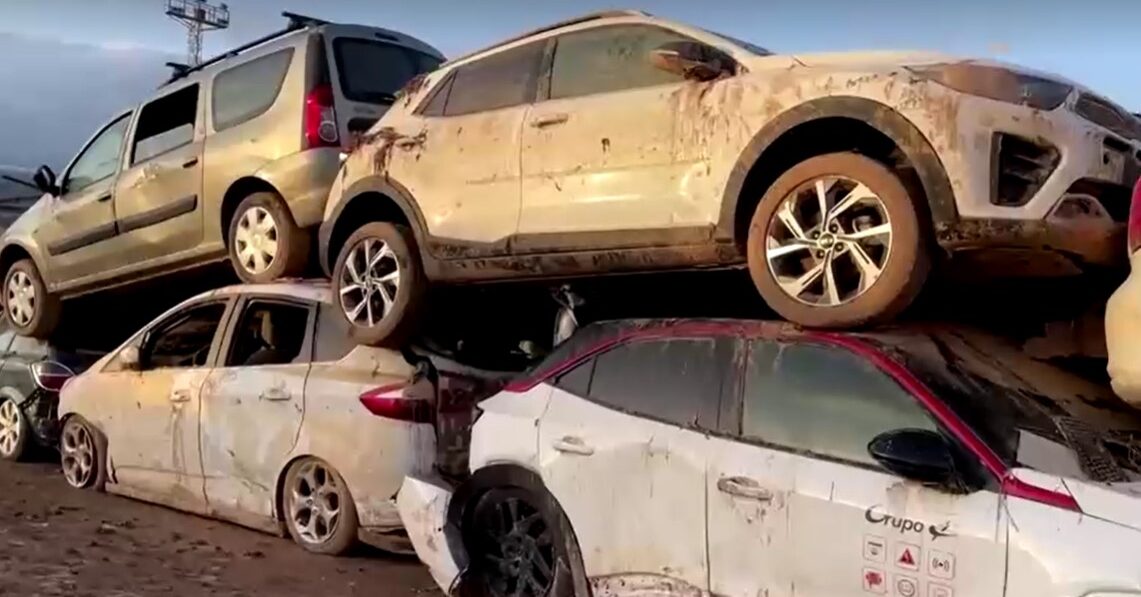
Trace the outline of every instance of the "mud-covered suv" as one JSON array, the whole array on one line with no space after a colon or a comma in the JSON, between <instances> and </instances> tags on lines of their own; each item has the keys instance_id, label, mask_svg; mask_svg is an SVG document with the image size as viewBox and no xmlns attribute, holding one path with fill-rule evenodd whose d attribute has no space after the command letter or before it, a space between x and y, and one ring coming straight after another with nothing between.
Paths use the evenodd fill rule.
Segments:
<instances>
[{"instance_id":1,"label":"mud-covered suv","mask_svg":"<svg viewBox=\"0 0 1141 597\"><path fill-rule=\"evenodd\" d=\"M378 342L407 331L426 284L587 275L612 272L747 265L764 300L782 316L802 325L848 327L888 320L914 300L938 256L984 249L988 259L1011 252L1041 260L1045 268L1004 268L1004 272L1072 272L1121 259L1129 185L1137 177L1140 124L1130 113L1077 84L1003 64L927 54L872 52L782 56L730 37L631 11L588 16L530 33L452 62L410 86L346 163L331 192L320 234L321 261L338 286L344 312L363 341Z\"/></svg>"},{"instance_id":2,"label":"mud-covered suv","mask_svg":"<svg viewBox=\"0 0 1141 597\"><path fill-rule=\"evenodd\" d=\"M237 48L196 67L175 67L175 74L146 102L113 118L91 138L58 178L45 166L34 177L45 195L0 238L0 267L5 308L15 330L22 334L44 337L55 327L63 298L226 259L227 254L241 279L254 282L303 273L311 253L311 228L320 223L330 186L338 171L342 149L352 135L368 129L392 102L394 93L417 74L432 70L444 59L436 49L408 35L379 28L329 23L286 13L291 23L286 29Z\"/></svg>"}]
</instances>

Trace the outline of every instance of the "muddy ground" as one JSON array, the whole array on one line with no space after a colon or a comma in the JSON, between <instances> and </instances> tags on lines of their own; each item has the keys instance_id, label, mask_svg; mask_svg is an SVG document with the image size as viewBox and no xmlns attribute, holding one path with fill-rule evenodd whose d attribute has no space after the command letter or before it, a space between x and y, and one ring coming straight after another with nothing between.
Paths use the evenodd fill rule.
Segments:
<instances>
[{"instance_id":1,"label":"muddy ground","mask_svg":"<svg viewBox=\"0 0 1141 597\"><path fill-rule=\"evenodd\" d=\"M159 596L174 597L197 595L252 596L320 595L324 597L439 595L432 580L415 559L365 549L352 558L333 558L309 555L287 540L115 496L70 489L53 463L14 464L0 461L0 596L137 597Z\"/></svg>"}]
</instances>

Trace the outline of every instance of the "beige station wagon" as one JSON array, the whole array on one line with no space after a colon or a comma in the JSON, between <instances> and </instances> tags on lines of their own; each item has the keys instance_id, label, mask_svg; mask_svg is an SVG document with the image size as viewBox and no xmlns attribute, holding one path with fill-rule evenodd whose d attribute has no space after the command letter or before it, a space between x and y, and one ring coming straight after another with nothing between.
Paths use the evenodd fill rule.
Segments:
<instances>
[{"instance_id":1,"label":"beige station wagon","mask_svg":"<svg viewBox=\"0 0 1141 597\"><path fill-rule=\"evenodd\" d=\"M56 327L63 299L230 258L240 279L252 283L302 274L312 249L310 228L320 223L330 186L339 169L342 147L354 133L368 129L391 105L396 91L415 75L437 68L443 58L437 50L416 38L385 29L330 23L287 13L291 24L284 30L237 48L194 68L175 65L175 75L144 103L111 119L90 139L58 178L46 165L35 176L44 196L0 237L0 268L3 272L3 304L14 328L23 335L46 336Z\"/></svg>"}]
</instances>

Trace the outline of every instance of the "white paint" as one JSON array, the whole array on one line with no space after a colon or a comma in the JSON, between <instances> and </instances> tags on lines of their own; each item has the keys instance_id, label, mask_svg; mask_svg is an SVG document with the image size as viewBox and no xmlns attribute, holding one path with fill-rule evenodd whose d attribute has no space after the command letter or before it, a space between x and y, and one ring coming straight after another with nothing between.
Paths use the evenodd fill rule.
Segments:
<instances>
[{"instance_id":1,"label":"white paint","mask_svg":"<svg viewBox=\"0 0 1141 597\"><path fill-rule=\"evenodd\" d=\"M461 571L444 534L443 527L452 494L446 483L441 480L409 476L405 478L398 495L397 503L405 528L418 556L427 567L434 580L446 593L454 584Z\"/></svg>"}]
</instances>

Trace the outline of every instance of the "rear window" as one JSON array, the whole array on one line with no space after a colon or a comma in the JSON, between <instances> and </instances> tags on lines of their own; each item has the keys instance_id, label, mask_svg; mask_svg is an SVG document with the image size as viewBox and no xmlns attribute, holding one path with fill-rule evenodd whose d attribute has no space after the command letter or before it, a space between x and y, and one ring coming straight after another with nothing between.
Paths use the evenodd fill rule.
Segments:
<instances>
[{"instance_id":1,"label":"rear window","mask_svg":"<svg viewBox=\"0 0 1141 597\"><path fill-rule=\"evenodd\" d=\"M356 38L338 38L333 41L334 54L343 96L352 101L378 104L394 102L396 92L416 75L434 70L442 63L439 58L403 47L383 42Z\"/></svg>"}]
</instances>

